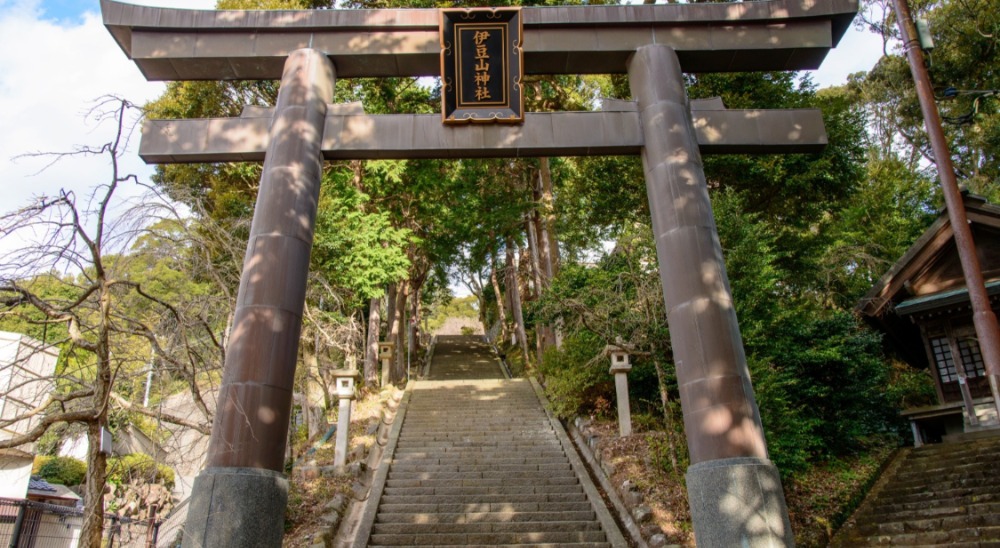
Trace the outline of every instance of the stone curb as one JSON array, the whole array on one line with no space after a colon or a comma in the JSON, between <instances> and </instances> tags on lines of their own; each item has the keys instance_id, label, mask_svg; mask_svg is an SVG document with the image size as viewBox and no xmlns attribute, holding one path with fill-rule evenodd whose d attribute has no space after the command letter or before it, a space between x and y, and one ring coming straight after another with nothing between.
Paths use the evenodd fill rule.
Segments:
<instances>
[{"instance_id":1,"label":"stone curb","mask_svg":"<svg viewBox=\"0 0 1000 548\"><path fill-rule=\"evenodd\" d=\"M370 535L373 528L378 508L378 504L385 487L390 466L392 462L414 385L419 381L408 383L396 412L392 427L390 431L387 444L382 453L378 467L375 472L362 515L355 530L354 540L352 544L353 548L363 548L367 546Z\"/></svg>"},{"instance_id":2,"label":"stone curb","mask_svg":"<svg viewBox=\"0 0 1000 548\"><path fill-rule=\"evenodd\" d=\"M876 475L876 478L857 507L838 528L830 538L830 546L844 545L849 543L851 534L857 526L858 517L870 512L879 494L888 485L913 449L912 447L902 447L893 452L892 456L888 458Z\"/></svg>"},{"instance_id":3,"label":"stone curb","mask_svg":"<svg viewBox=\"0 0 1000 548\"><path fill-rule=\"evenodd\" d=\"M629 544L622 533L618 524L605 504L600 493L594 484L586 467L568 436L560 421L552 414L549 403L536 379L530 378L529 380L540 403L559 441L589 500L591 505L607 536L608 542L615 548L628 548ZM611 498L613 490L607 493Z\"/></svg>"},{"instance_id":4,"label":"stone curb","mask_svg":"<svg viewBox=\"0 0 1000 548\"><path fill-rule=\"evenodd\" d=\"M604 461L598 449L603 437L587 430L591 420L578 416L569 424L569 431L581 453L585 458L604 489L614 495L609 495L633 539L638 545L650 548L658 548L675 547L679 545L668 544L666 536L658 525L648 524L644 525L652 515L649 507L644 504L643 497L630 480L626 480L621 486L615 487L611 482L610 477L614 472L614 464Z\"/></svg>"},{"instance_id":5,"label":"stone curb","mask_svg":"<svg viewBox=\"0 0 1000 548\"><path fill-rule=\"evenodd\" d=\"M500 357L499 347L492 341L487 338L486 335L483 335L483 340L490 348L494 358L497 362L503 374L506 379L512 379L514 378L506 361Z\"/></svg>"},{"instance_id":6,"label":"stone curb","mask_svg":"<svg viewBox=\"0 0 1000 548\"><path fill-rule=\"evenodd\" d=\"M569 423L569 434L581 455L614 507L631 538L632 542L639 548L648 548L648 544L642 536L641 531L606 474L595 458L593 453L575 424Z\"/></svg>"},{"instance_id":7,"label":"stone curb","mask_svg":"<svg viewBox=\"0 0 1000 548\"><path fill-rule=\"evenodd\" d=\"M432 335L425 357L425 363L421 373L422 378L428 378L430 374L430 370L433 357L434 351L436 347L437 339L437 335Z\"/></svg>"}]
</instances>

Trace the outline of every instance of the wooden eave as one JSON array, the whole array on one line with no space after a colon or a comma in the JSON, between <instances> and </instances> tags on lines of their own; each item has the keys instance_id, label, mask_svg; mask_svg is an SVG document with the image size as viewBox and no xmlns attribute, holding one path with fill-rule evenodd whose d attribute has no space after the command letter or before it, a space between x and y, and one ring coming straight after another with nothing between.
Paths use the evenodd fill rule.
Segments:
<instances>
[{"instance_id":1,"label":"wooden eave","mask_svg":"<svg viewBox=\"0 0 1000 548\"><path fill-rule=\"evenodd\" d=\"M937 219L887 272L859 302L855 308L856 312L864 316L878 320L890 312L892 304L897 301L903 292L907 290L905 286L918 278L932 266L940 255L947 252L953 241L953 231L946 211L942 211ZM1000 207L987 203L984 197L966 193L963 197L970 223L1000 230Z\"/></svg>"}]
</instances>

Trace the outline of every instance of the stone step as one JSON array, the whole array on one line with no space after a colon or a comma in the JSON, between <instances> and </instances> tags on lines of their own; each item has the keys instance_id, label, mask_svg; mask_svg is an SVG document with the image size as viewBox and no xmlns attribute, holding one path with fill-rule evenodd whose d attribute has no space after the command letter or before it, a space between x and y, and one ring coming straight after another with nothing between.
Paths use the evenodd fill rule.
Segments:
<instances>
[{"instance_id":1,"label":"stone step","mask_svg":"<svg viewBox=\"0 0 1000 548\"><path fill-rule=\"evenodd\" d=\"M610 548L612 544L604 542L556 543L539 543L535 542L530 544L466 544L466 548ZM379 545L373 545L369 544L369 548L385 548ZM417 544L411 546L435 546L433 545L421 545Z\"/></svg>"},{"instance_id":2,"label":"stone step","mask_svg":"<svg viewBox=\"0 0 1000 548\"><path fill-rule=\"evenodd\" d=\"M857 526L859 532L866 535L894 535L914 533L925 533L971 529L973 528L996 527L1000 528L1000 515L994 514L971 514L921 519L875 522Z\"/></svg>"},{"instance_id":3,"label":"stone step","mask_svg":"<svg viewBox=\"0 0 1000 548\"><path fill-rule=\"evenodd\" d=\"M450 496L434 495L408 496L384 495L380 501L384 504L467 504L512 503L557 503L576 502L580 503L587 502L586 495L582 492L577 493L560 493L505 495L456 495Z\"/></svg>"},{"instance_id":4,"label":"stone step","mask_svg":"<svg viewBox=\"0 0 1000 548\"><path fill-rule=\"evenodd\" d=\"M941 463L956 462L969 459L995 458L1000 456L1000 442L993 442L985 445L981 444L970 447L963 447L958 444L938 444L925 446L921 448L913 450L907 458L907 463L913 466L921 466L937 462Z\"/></svg>"},{"instance_id":5,"label":"stone step","mask_svg":"<svg viewBox=\"0 0 1000 548\"><path fill-rule=\"evenodd\" d=\"M540 453L562 452L562 447L556 439L540 439L536 440L522 439L487 441L432 441L428 442L416 441L401 442L396 445L396 453L450 453L466 451L479 451L517 455L534 456Z\"/></svg>"},{"instance_id":6,"label":"stone step","mask_svg":"<svg viewBox=\"0 0 1000 548\"><path fill-rule=\"evenodd\" d=\"M501 502L499 503L491 503L453 504L449 503L409 504L405 503L383 504L379 505L379 511L389 513L432 514L436 513L453 514L464 514L490 512L513 513L564 512L593 512L589 502Z\"/></svg>"},{"instance_id":7,"label":"stone step","mask_svg":"<svg viewBox=\"0 0 1000 548\"><path fill-rule=\"evenodd\" d=\"M498 495L575 493L581 491L581 486L577 483L569 485L506 486L477 486L455 487L386 487L384 491L385 495L413 496L436 495L472 495L476 494L491 495Z\"/></svg>"},{"instance_id":8,"label":"stone step","mask_svg":"<svg viewBox=\"0 0 1000 548\"><path fill-rule=\"evenodd\" d=\"M412 417L412 422L432 422L438 420L456 419L454 413L461 411L463 420L502 421L511 417L518 416L532 418L544 416L544 412L535 404L527 400L522 404L504 404L497 401L483 403L478 401L473 405L456 405L454 401L434 404L422 403L418 397L409 408L420 412ZM505 411L504 415L496 414L492 411Z\"/></svg>"},{"instance_id":9,"label":"stone step","mask_svg":"<svg viewBox=\"0 0 1000 548\"><path fill-rule=\"evenodd\" d=\"M880 493L875 504L881 505L883 504L890 505L924 503L930 503L936 500L961 499L966 500L971 502L993 493L994 489L990 488L977 490L972 488L951 489L951 490L919 492L903 495L895 495L889 496L884 493Z\"/></svg>"},{"instance_id":10,"label":"stone step","mask_svg":"<svg viewBox=\"0 0 1000 548\"><path fill-rule=\"evenodd\" d=\"M1000 477L1000 471L993 464L993 462L974 462L950 467L942 468L939 470L901 470L897 477L903 482L919 480L926 480L930 478L946 480L958 477L971 477L974 475L978 477Z\"/></svg>"},{"instance_id":11,"label":"stone step","mask_svg":"<svg viewBox=\"0 0 1000 548\"><path fill-rule=\"evenodd\" d=\"M900 478L918 477L930 474L944 474L968 471L973 472L981 471L997 473L996 469L989 466L989 463L1000 459L1000 454L996 455L985 455L964 457L959 459L938 459L921 461L917 463L913 463L904 470L900 471Z\"/></svg>"},{"instance_id":12,"label":"stone step","mask_svg":"<svg viewBox=\"0 0 1000 548\"><path fill-rule=\"evenodd\" d=\"M400 438L400 442L406 441L411 443L415 441L434 442L469 441L480 441L490 443L500 440L537 439L549 440L553 438L551 428L547 431L540 431L536 429L528 430L521 429L504 432L491 431L485 434L481 431L465 432L452 431L431 433L425 432L420 432L418 437L412 436L413 432L407 432L404 440Z\"/></svg>"},{"instance_id":13,"label":"stone step","mask_svg":"<svg viewBox=\"0 0 1000 548\"><path fill-rule=\"evenodd\" d=\"M461 423L455 423L455 416L404 420L404 428L446 431L475 431L484 427L501 431L510 430L525 430L542 429L547 426L547 416L539 411L531 414L509 413L488 418L467 417L462 419Z\"/></svg>"},{"instance_id":14,"label":"stone step","mask_svg":"<svg viewBox=\"0 0 1000 548\"><path fill-rule=\"evenodd\" d=\"M516 417L512 416L505 416L503 420L476 420L464 421L460 424L455 424L453 418L430 421L413 422L405 421L403 428L409 432L429 434L434 433L473 433L494 432L498 433L532 431L543 431L547 428L551 429L546 417L542 415Z\"/></svg>"},{"instance_id":15,"label":"stone step","mask_svg":"<svg viewBox=\"0 0 1000 548\"><path fill-rule=\"evenodd\" d=\"M456 426L467 428L471 424L492 424L512 426L525 426L516 420L526 420L531 424L540 423L546 416L539 408L528 408L501 407L482 413L478 413L470 409L449 408L438 411L430 409L420 409L420 406L410 406L410 410L420 414L404 420L404 425L441 425L450 423ZM456 417L462 417L461 424L455 424Z\"/></svg>"},{"instance_id":16,"label":"stone step","mask_svg":"<svg viewBox=\"0 0 1000 548\"><path fill-rule=\"evenodd\" d=\"M886 521L906 518L912 516L917 519L927 517L955 515L978 513L1000 513L1000 498L1000 494L992 493L975 497L963 497L932 500L913 503L879 505L868 515L863 517L871 520Z\"/></svg>"},{"instance_id":17,"label":"stone step","mask_svg":"<svg viewBox=\"0 0 1000 548\"><path fill-rule=\"evenodd\" d=\"M859 537L857 545L882 546L890 545L899 546L947 546L952 547L965 543L972 543L976 546L981 547L989 546L994 547L1000 546L1000 527L982 527L947 531L933 531L888 535L872 535Z\"/></svg>"},{"instance_id":18,"label":"stone step","mask_svg":"<svg viewBox=\"0 0 1000 548\"><path fill-rule=\"evenodd\" d=\"M494 445L505 442L548 441L553 439L552 431L545 432L536 430L528 431L510 431L505 433L493 432L484 436L481 431L469 432L436 433L433 434L408 432L398 441L409 443L424 443L443 444L461 442L476 442Z\"/></svg>"},{"instance_id":19,"label":"stone step","mask_svg":"<svg viewBox=\"0 0 1000 548\"><path fill-rule=\"evenodd\" d=\"M454 446L433 449L427 448L413 447L400 450L396 454L399 458L422 459L430 458L447 459L479 458L506 459L528 458L539 459L565 459L565 455L561 447L555 446L540 447L532 446L517 447L507 451L501 447Z\"/></svg>"},{"instance_id":20,"label":"stone step","mask_svg":"<svg viewBox=\"0 0 1000 548\"><path fill-rule=\"evenodd\" d=\"M391 470L388 476L388 480L421 480L425 481L432 480L464 481L477 480L503 480L508 481L525 480L529 482L539 479L568 478L576 478L575 474L570 468L560 470L550 470L540 471L536 470L518 471L515 475L508 471L445 472L437 471Z\"/></svg>"},{"instance_id":21,"label":"stone step","mask_svg":"<svg viewBox=\"0 0 1000 548\"><path fill-rule=\"evenodd\" d=\"M374 534L431 534L486 533L496 532L505 533L538 532L559 532L600 531L600 524L595 521L588 520L584 521L533 521L511 522L477 522L455 523L375 523Z\"/></svg>"},{"instance_id":22,"label":"stone step","mask_svg":"<svg viewBox=\"0 0 1000 548\"><path fill-rule=\"evenodd\" d=\"M437 456L432 453L414 453L406 455L395 455L393 461L395 463L422 463L429 465L538 465L561 464L567 462L565 455L534 457L499 457L491 455L482 455L474 457L457 455Z\"/></svg>"},{"instance_id":23,"label":"stone step","mask_svg":"<svg viewBox=\"0 0 1000 548\"><path fill-rule=\"evenodd\" d=\"M529 522L590 521L594 520L596 516L592 509L573 511L548 511L526 512L502 511L490 512L486 511L478 512L430 512L426 513L412 512L379 512L375 523L404 523L408 524L423 523L475 523L486 522L509 523Z\"/></svg>"},{"instance_id":24,"label":"stone step","mask_svg":"<svg viewBox=\"0 0 1000 548\"><path fill-rule=\"evenodd\" d=\"M508 478L442 479L398 479L388 478L386 485L386 489L395 488L450 488L473 487L481 488L486 487L507 487L511 488L536 486L540 487L578 485L580 481L574 476L569 477L535 478L514 477Z\"/></svg>"},{"instance_id":25,"label":"stone step","mask_svg":"<svg viewBox=\"0 0 1000 548\"><path fill-rule=\"evenodd\" d=\"M445 425L433 427L412 427L408 425L403 427L404 433L399 441L407 441L436 436L446 436L451 434L452 438L460 436L482 436L486 432L497 437L504 437L528 435L553 435L552 429L545 430L541 427L525 430L522 426L503 429L497 426L487 425L475 425L468 428L450 428Z\"/></svg>"},{"instance_id":26,"label":"stone step","mask_svg":"<svg viewBox=\"0 0 1000 548\"><path fill-rule=\"evenodd\" d=\"M579 531L575 532L520 532L504 533L500 532L459 534L379 534L373 533L370 538L370 543L389 546L440 545L457 545L466 546L472 544L525 544L579 542L602 542L606 540L605 534L601 531Z\"/></svg>"},{"instance_id":27,"label":"stone step","mask_svg":"<svg viewBox=\"0 0 1000 548\"><path fill-rule=\"evenodd\" d=\"M544 471L569 470L574 469L564 458L562 462L555 462L548 464L468 464L464 463L450 464L428 464L416 461L395 463L393 469L402 471L423 472L486 472L490 471L505 472L523 472L535 470Z\"/></svg>"},{"instance_id":28,"label":"stone step","mask_svg":"<svg viewBox=\"0 0 1000 548\"><path fill-rule=\"evenodd\" d=\"M507 464L503 465L481 464L442 464L429 465L421 463L415 463L397 462L392 468L392 472L412 473L426 472L430 473L443 472L495 472L507 474L535 471L552 472L572 471L571 465L563 459L563 462L558 462L551 464Z\"/></svg>"},{"instance_id":29,"label":"stone step","mask_svg":"<svg viewBox=\"0 0 1000 548\"><path fill-rule=\"evenodd\" d=\"M965 491L971 494L981 493L986 494L1000 490L1000 478L982 479L967 479L963 478L949 481L936 481L930 480L924 485L908 485L904 486L888 485L880 495L880 499L887 500L917 496L932 496L936 498L955 491Z\"/></svg>"}]
</instances>

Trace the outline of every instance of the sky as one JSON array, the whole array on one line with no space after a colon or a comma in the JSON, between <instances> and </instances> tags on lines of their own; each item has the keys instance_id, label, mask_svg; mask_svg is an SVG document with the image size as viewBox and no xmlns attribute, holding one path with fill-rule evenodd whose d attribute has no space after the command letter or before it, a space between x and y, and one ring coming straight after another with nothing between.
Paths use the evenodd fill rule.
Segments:
<instances>
[{"instance_id":1,"label":"sky","mask_svg":"<svg viewBox=\"0 0 1000 548\"><path fill-rule=\"evenodd\" d=\"M86 159L74 157L47 167L49 160L17 156L39 152L65 152L82 145L99 145L110 140L114 128L109 124L100 124L85 115L101 96L115 94L140 104L158 97L166 85L160 82L146 82L137 68L128 60L101 23L98 0L0 0L0 212L7 212L25 205L36 196L56 194L63 187L81 192L106 181L108 163L104 158ZM821 69L813 74L814 81L822 87L844 83L848 74L869 69L881 54L881 39L852 28L838 47L829 54ZM137 132L123 161L124 170L148 181L152 169L137 158L138 138ZM182 8L212 8L215 0L138 0L133 3Z\"/></svg>"}]
</instances>

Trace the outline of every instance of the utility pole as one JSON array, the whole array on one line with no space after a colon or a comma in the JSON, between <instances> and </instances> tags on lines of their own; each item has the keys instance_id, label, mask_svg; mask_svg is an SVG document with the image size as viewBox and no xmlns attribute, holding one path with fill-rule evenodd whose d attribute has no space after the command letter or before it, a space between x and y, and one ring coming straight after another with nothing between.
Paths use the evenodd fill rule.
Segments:
<instances>
[{"instance_id":1,"label":"utility pole","mask_svg":"<svg viewBox=\"0 0 1000 548\"><path fill-rule=\"evenodd\" d=\"M898 25L915 85L925 124L937 167L945 202L973 311L973 320L995 406L1000 416L1000 332L996 316L991 307L963 201L957 182L947 143L944 136L939 112L935 103L931 84L907 0L894 0Z\"/></svg>"}]
</instances>

